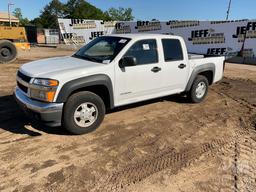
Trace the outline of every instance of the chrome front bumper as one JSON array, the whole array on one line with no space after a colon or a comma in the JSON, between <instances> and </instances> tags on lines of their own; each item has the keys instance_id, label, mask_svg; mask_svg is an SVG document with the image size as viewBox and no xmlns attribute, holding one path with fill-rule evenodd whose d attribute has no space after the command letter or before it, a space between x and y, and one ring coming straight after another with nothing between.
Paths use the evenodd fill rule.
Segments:
<instances>
[{"instance_id":1,"label":"chrome front bumper","mask_svg":"<svg viewBox=\"0 0 256 192\"><path fill-rule=\"evenodd\" d=\"M17 87L15 90L14 94L16 99L18 103L25 112L30 112L36 114L37 118L39 115L40 120L42 120L46 124L50 126L59 126L61 123L62 112L64 104L62 103L46 103L34 100L33 100L28 97Z\"/></svg>"},{"instance_id":2,"label":"chrome front bumper","mask_svg":"<svg viewBox=\"0 0 256 192\"><path fill-rule=\"evenodd\" d=\"M63 107L63 103L46 103L38 101L33 100L29 98L18 88L16 88L15 92L15 96L17 100L27 107L29 109L35 112L41 113L45 113L54 112L62 111Z\"/></svg>"}]
</instances>

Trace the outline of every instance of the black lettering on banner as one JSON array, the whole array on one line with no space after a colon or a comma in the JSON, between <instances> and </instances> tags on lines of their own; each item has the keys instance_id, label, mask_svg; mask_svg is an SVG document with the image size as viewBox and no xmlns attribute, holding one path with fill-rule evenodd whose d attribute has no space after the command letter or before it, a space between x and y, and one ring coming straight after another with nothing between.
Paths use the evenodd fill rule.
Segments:
<instances>
[{"instance_id":1,"label":"black lettering on banner","mask_svg":"<svg viewBox=\"0 0 256 192\"><path fill-rule=\"evenodd\" d=\"M148 21L137 21L137 26L136 24L135 29L139 29L137 28L143 26L148 26L150 22Z\"/></svg>"},{"instance_id":2,"label":"black lettering on banner","mask_svg":"<svg viewBox=\"0 0 256 192\"><path fill-rule=\"evenodd\" d=\"M214 30L216 29L209 28L211 29L207 29L195 30L191 31L191 34L189 38L188 37L188 41L192 41L192 44L198 44L196 45L203 44L220 44L225 43L226 40L225 37L224 33L219 33Z\"/></svg>"},{"instance_id":3,"label":"black lettering on banner","mask_svg":"<svg viewBox=\"0 0 256 192\"><path fill-rule=\"evenodd\" d=\"M248 22L246 26L241 26L237 27L236 34L233 35L233 38L237 38L241 35L245 35L248 31L256 31L256 22Z\"/></svg>"},{"instance_id":4,"label":"black lettering on banner","mask_svg":"<svg viewBox=\"0 0 256 192\"><path fill-rule=\"evenodd\" d=\"M115 24L116 33L120 34L127 33L131 33L131 29L130 25L122 22L119 22Z\"/></svg>"},{"instance_id":5,"label":"black lettering on banner","mask_svg":"<svg viewBox=\"0 0 256 192\"><path fill-rule=\"evenodd\" d=\"M71 24L70 25L71 27L76 24L80 24L83 23L83 19L71 19Z\"/></svg>"},{"instance_id":6,"label":"black lettering on banner","mask_svg":"<svg viewBox=\"0 0 256 192\"><path fill-rule=\"evenodd\" d=\"M114 21L108 20L110 21L106 20L104 21L103 22L102 20L101 25L104 25L104 27L115 27L116 23L116 21Z\"/></svg>"},{"instance_id":7,"label":"black lettering on banner","mask_svg":"<svg viewBox=\"0 0 256 192\"><path fill-rule=\"evenodd\" d=\"M166 21L166 25L170 27L171 29L175 28L179 28L192 27L199 26L200 22L199 21L191 20L186 21L185 19L185 21L171 20L167 22Z\"/></svg>"},{"instance_id":8,"label":"black lettering on banner","mask_svg":"<svg viewBox=\"0 0 256 192\"><path fill-rule=\"evenodd\" d=\"M247 21L247 19L244 19L240 20L235 20L221 21L211 21L210 23L213 25L220 24L231 23L238 22L242 22Z\"/></svg>"},{"instance_id":9,"label":"black lettering on banner","mask_svg":"<svg viewBox=\"0 0 256 192\"><path fill-rule=\"evenodd\" d=\"M87 29L96 28L96 24L95 21L91 20L79 19L71 19L71 24L68 25L71 27L73 27L73 29Z\"/></svg>"},{"instance_id":10,"label":"black lettering on banner","mask_svg":"<svg viewBox=\"0 0 256 192\"><path fill-rule=\"evenodd\" d=\"M226 53L227 49L228 48L209 48L207 51L207 55L224 55Z\"/></svg>"},{"instance_id":11,"label":"black lettering on banner","mask_svg":"<svg viewBox=\"0 0 256 192\"><path fill-rule=\"evenodd\" d=\"M88 38L91 40L104 35L104 31L94 31L96 32L91 32L91 36Z\"/></svg>"},{"instance_id":12,"label":"black lettering on banner","mask_svg":"<svg viewBox=\"0 0 256 192\"><path fill-rule=\"evenodd\" d=\"M120 30L124 27L124 23L116 23L115 28L116 30Z\"/></svg>"},{"instance_id":13,"label":"black lettering on banner","mask_svg":"<svg viewBox=\"0 0 256 192\"><path fill-rule=\"evenodd\" d=\"M161 25L160 21L137 21L137 26L136 24L135 29L139 30L137 31L140 32L153 31L157 30L161 30Z\"/></svg>"},{"instance_id":14,"label":"black lettering on banner","mask_svg":"<svg viewBox=\"0 0 256 192\"><path fill-rule=\"evenodd\" d=\"M63 38L66 39L70 39L75 35L72 33L63 33Z\"/></svg>"},{"instance_id":15,"label":"black lettering on banner","mask_svg":"<svg viewBox=\"0 0 256 192\"><path fill-rule=\"evenodd\" d=\"M209 35L209 30L207 29L203 30L199 30L191 31L191 37L187 39L190 41L194 40L193 39L193 38L206 37Z\"/></svg>"},{"instance_id":16,"label":"black lettering on banner","mask_svg":"<svg viewBox=\"0 0 256 192\"><path fill-rule=\"evenodd\" d=\"M85 40L83 36L77 36L77 34L75 33L63 33L62 35L63 39L66 44L73 44L75 42L79 44L84 44L85 42Z\"/></svg>"},{"instance_id":17,"label":"black lettering on banner","mask_svg":"<svg viewBox=\"0 0 256 192\"><path fill-rule=\"evenodd\" d=\"M244 49L242 52L242 56L246 58L254 58L255 56L253 49Z\"/></svg>"},{"instance_id":18,"label":"black lettering on banner","mask_svg":"<svg viewBox=\"0 0 256 192\"><path fill-rule=\"evenodd\" d=\"M171 25L171 23L178 22L178 21L169 20L171 21L166 22L167 27L169 25Z\"/></svg>"}]
</instances>

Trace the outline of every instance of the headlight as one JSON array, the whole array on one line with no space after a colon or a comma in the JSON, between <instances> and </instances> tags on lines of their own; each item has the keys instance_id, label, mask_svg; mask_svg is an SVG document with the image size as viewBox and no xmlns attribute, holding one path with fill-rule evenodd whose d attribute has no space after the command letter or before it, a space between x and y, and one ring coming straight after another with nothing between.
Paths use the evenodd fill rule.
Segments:
<instances>
[{"instance_id":1,"label":"headlight","mask_svg":"<svg viewBox=\"0 0 256 192\"><path fill-rule=\"evenodd\" d=\"M30 87L30 97L35 99L47 102L53 102L57 88L57 87L59 83L57 80L47 79L41 79L37 78L39 79L34 79L33 83Z\"/></svg>"},{"instance_id":2,"label":"headlight","mask_svg":"<svg viewBox=\"0 0 256 192\"><path fill-rule=\"evenodd\" d=\"M59 82L57 80L47 79L34 79L33 84L38 85L40 85L48 87L53 87L58 86Z\"/></svg>"}]
</instances>

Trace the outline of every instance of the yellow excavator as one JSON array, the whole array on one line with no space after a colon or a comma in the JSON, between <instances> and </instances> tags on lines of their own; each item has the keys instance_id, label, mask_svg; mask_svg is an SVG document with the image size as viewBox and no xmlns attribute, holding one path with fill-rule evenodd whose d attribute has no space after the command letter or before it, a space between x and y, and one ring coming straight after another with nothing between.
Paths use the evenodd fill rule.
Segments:
<instances>
[{"instance_id":1,"label":"yellow excavator","mask_svg":"<svg viewBox=\"0 0 256 192\"><path fill-rule=\"evenodd\" d=\"M15 60L17 56L17 50L18 48L25 49L30 49L30 45L27 40L26 32L24 27L14 27L4 26L0 26L0 63L7 63L11 62Z\"/></svg>"}]
</instances>

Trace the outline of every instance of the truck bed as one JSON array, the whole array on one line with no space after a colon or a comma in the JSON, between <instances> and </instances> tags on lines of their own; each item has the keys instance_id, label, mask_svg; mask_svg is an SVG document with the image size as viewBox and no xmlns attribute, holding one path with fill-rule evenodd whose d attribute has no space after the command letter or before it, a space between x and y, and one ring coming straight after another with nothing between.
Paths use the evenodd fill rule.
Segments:
<instances>
[{"instance_id":1,"label":"truck bed","mask_svg":"<svg viewBox=\"0 0 256 192\"><path fill-rule=\"evenodd\" d=\"M194 59L204 58L206 56L198 54L188 53L188 56L189 60Z\"/></svg>"},{"instance_id":2,"label":"truck bed","mask_svg":"<svg viewBox=\"0 0 256 192\"><path fill-rule=\"evenodd\" d=\"M189 61L192 70L196 67L201 65L208 64L214 64L215 68L215 73L214 77L213 82L214 83L222 79L223 75L223 64L225 60L225 57L223 56L209 57L205 57L202 55L191 55L193 56L189 56Z\"/></svg>"}]
</instances>

